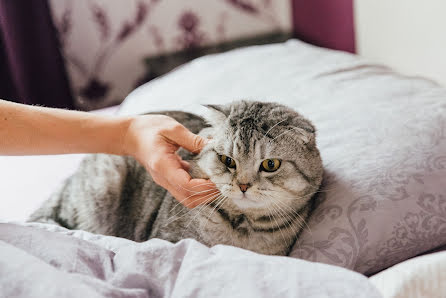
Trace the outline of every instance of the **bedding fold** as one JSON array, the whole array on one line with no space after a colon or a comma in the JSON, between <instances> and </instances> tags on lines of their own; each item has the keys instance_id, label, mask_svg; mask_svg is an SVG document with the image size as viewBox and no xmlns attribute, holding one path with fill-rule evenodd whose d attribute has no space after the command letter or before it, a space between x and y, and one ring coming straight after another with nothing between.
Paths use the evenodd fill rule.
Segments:
<instances>
[{"instance_id":1,"label":"bedding fold","mask_svg":"<svg viewBox=\"0 0 446 298\"><path fill-rule=\"evenodd\" d=\"M311 297L381 297L378 291L365 276L340 267L310 262L287 257L267 256L229 246L219 245L209 248L191 239L187 239L174 244L159 239L155 239L140 243L114 237L97 235L81 231L72 231L51 225L35 224L0 223L0 296L5 297Z\"/></svg>"},{"instance_id":2,"label":"bedding fold","mask_svg":"<svg viewBox=\"0 0 446 298\"><path fill-rule=\"evenodd\" d=\"M446 252L439 252L414 258L396 265L381 272L373 276L369 279L380 291L385 298L418 298L422 297L437 298L445 297L446 289L446 285L444 282L446 279Z\"/></svg>"}]
</instances>

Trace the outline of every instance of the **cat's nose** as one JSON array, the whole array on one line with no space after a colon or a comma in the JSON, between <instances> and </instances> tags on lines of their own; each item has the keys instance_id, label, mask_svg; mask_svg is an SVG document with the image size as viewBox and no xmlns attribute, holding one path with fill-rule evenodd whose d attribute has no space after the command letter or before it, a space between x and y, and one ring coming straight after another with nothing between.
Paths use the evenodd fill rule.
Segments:
<instances>
[{"instance_id":1,"label":"cat's nose","mask_svg":"<svg viewBox=\"0 0 446 298\"><path fill-rule=\"evenodd\" d=\"M239 184L240 189L244 194L250 186L250 184Z\"/></svg>"}]
</instances>

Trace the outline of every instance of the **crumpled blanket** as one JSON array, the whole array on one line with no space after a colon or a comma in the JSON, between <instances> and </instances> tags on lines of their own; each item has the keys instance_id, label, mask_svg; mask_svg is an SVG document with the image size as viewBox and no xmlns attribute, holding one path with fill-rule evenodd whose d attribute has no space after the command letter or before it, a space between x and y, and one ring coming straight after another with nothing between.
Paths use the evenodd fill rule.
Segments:
<instances>
[{"instance_id":1,"label":"crumpled blanket","mask_svg":"<svg viewBox=\"0 0 446 298\"><path fill-rule=\"evenodd\" d=\"M0 223L0 297L177 297L343 297L381 297L377 289L361 274L339 267L284 257L262 255L234 247L219 245L209 248L191 239L183 240L175 244L157 239L139 243L116 237L97 235L82 231L73 231L51 225L33 224Z\"/></svg>"},{"instance_id":2,"label":"crumpled blanket","mask_svg":"<svg viewBox=\"0 0 446 298\"><path fill-rule=\"evenodd\" d=\"M414 258L396 265L373 276L369 279L380 291L385 298L418 298L422 297L437 298L442 298L446 297L446 251L435 253Z\"/></svg>"}]
</instances>

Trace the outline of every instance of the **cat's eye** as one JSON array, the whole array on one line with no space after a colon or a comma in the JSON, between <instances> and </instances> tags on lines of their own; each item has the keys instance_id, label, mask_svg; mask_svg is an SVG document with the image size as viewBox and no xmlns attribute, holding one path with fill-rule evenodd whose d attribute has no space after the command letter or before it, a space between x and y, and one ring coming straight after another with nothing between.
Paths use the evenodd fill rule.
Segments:
<instances>
[{"instance_id":1,"label":"cat's eye","mask_svg":"<svg viewBox=\"0 0 446 298\"><path fill-rule=\"evenodd\" d=\"M279 159L266 159L261 163L260 170L263 171L269 172L273 172L279 169L281 162Z\"/></svg>"},{"instance_id":2,"label":"cat's eye","mask_svg":"<svg viewBox=\"0 0 446 298\"><path fill-rule=\"evenodd\" d=\"M231 158L225 155L219 155L219 157L220 161L224 164L229 168L235 168L236 166L236 165L235 161Z\"/></svg>"}]
</instances>

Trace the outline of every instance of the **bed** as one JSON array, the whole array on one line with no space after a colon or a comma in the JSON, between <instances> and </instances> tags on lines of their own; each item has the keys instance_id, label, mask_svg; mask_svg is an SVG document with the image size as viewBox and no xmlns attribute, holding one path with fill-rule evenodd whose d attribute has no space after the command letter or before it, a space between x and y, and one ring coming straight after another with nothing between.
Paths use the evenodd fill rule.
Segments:
<instances>
[{"instance_id":1,"label":"bed","mask_svg":"<svg viewBox=\"0 0 446 298\"><path fill-rule=\"evenodd\" d=\"M411 259L446 244L446 211L444 179L446 175L446 90L434 82L425 79L408 77L354 55L318 48L296 40L290 40L284 43L244 48L199 58L133 91L120 107L104 112L127 115L160 110L178 109L205 114L202 103L224 103L243 98L279 102L291 106L313 121L318 131L317 140L325 166L323 187L317 198L317 208L289 257L268 257L226 246L206 247L189 239L173 244L158 240L141 243L79 231L71 231L48 225L23 223L26 218L64 178L74 171L82 156L0 157L0 193L2 197L0 236L2 248L0 271L0 293L19 296L42 293L48 296L78 296L82 293L92 297L114 296L121 297L226 297L230 296L253 297L408 297L408 292L417 297L441 297L443 291L441 283L445 254L441 252ZM55 279L61 286L53 287ZM40 282L27 283L31 278Z\"/></svg>"}]
</instances>

